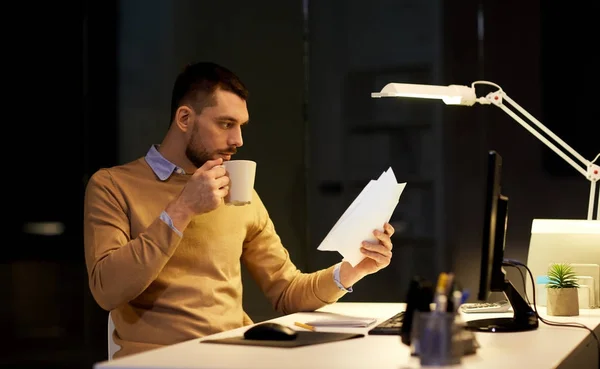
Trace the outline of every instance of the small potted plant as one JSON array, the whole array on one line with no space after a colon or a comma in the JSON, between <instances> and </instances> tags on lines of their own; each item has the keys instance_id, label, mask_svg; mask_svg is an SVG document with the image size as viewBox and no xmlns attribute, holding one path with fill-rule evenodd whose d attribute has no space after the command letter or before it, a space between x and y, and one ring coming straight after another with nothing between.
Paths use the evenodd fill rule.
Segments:
<instances>
[{"instance_id":1,"label":"small potted plant","mask_svg":"<svg viewBox=\"0 0 600 369\"><path fill-rule=\"evenodd\" d=\"M578 289L579 285L574 271L570 264L566 263L555 263L550 265L548 272L548 282L546 286L547 290L547 314L554 316L579 316Z\"/></svg>"}]
</instances>

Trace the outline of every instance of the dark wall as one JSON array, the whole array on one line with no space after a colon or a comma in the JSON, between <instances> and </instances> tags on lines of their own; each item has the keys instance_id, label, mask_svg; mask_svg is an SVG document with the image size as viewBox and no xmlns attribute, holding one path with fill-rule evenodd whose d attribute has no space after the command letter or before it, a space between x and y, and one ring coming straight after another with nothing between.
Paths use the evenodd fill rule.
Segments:
<instances>
[{"instance_id":1,"label":"dark wall","mask_svg":"<svg viewBox=\"0 0 600 369\"><path fill-rule=\"evenodd\" d=\"M590 51L597 42L597 21L594 12L580 6L566 7L558 2L542 1L540 5L540 20L541 38L540 47L541 61L540 66L542 111L540 120L570 146L588 160L593 160L600 152L600 143L597 136L590 134L593 126L597 126L598 120L595 116L594 107L596 103L596 87L600 81L600 74L597 67L600 63L600 56L595 52ZM543 148L543 167L551 177L581 179L581 174L577 172L561 158L548 148Z\"/></svg>"},{"instance_id":2,"label":"dark wall","mask_svg":"<svg viewBox=\"0 0 600 369\"><path fill-rule=\"evenodd\" d=\"M0 257L0 288L3 292L0 317L4 337L0 355L0 366L10 368L56 368L87 367L105 355L105 324L99 332L91 322L106 318L94 304L88 291L82 244L83 192L88 176L99 167L116 164L117 153L116 90L116 1L89 1L72 4L23 4L26 8L13 14L27 14L27 21L21 22L7 35L4 55L10 55L9 81L14 82L7 91L13 100L10 123L12 136L4 143L18 147L17 155L6 155L7 174L16 175L14 185L9 187L9 232L4 238L9 241Z\"/></svg>"}]
</instances>

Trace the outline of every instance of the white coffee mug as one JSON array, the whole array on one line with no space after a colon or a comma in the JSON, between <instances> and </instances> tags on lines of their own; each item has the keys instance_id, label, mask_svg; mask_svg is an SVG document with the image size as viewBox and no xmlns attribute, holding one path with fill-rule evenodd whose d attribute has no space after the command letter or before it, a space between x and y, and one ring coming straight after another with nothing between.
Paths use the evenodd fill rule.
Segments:
<instances>
[{"instance_id":1,"label":"white coffee mug","mask_svg":"<svg viewBox=\"0 0 600 369\"><path fill-rule=\"evenodd\" d=\"M251 203L253 193L256 169L256 162L249 160L230 160L223 163L224 168L225 168L230 179L229 188L229 192L224 200L226 205L233 205L237 206L249 204Z\"/></svg>"}]
</instances>

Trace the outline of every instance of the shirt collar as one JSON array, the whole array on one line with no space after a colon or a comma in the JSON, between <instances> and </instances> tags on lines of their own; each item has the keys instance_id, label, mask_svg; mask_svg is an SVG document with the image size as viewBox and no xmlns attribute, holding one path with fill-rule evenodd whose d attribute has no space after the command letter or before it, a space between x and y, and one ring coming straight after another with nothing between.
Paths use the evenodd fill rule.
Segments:
<instances>
[{"instance_id":1,"label":"shirt collar","mask_svg":"<svg viewBox=\"0 0 600 369\"><path fill-rule=\"evenodd\" d=\"M152 145L148 151L145 157L146 161L157 176L161 181L165 181L170 177L173 172L180 174L185 174L184 170L167 160L158 150L158 145Z\"/></svg>"}]
</instances>

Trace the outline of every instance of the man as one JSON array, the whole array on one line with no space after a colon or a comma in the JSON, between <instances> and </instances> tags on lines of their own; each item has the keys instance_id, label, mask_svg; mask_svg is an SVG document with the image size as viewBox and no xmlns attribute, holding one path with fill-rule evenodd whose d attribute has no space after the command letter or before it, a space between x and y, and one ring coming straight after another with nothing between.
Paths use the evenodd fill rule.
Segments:
<instances>
[{"instance_id":1,"label":"man","mask_svg":"<svg viewBox=\"0 0 600 369\"><path fill-rule=\"evenodd\" d=\"M152 146L144 157L123 165L97 171L91 178L86 188L84 216L84 242L90 289L98 304L111 313L115 327L114 340L122 349L113 357L120 357L253 323L242 308L241 260L278 313L313 310L338 300L360 279L387 266L391 258L393 228L388 224L383 225L384 232L373 231L380 243L361 245L366 258L353 268L347 261L310 274L300 272L290 259L258 194L254 191L251 204L243 206L225 206L223 199L227 194L229 179L221 163L230 159L243 144L241 130L249 118L246 102L248 92L237 76L219 65L204 62L188 66L177 78L172 92L171 124L161 144Z\"/></svg>"}]
</instances>

